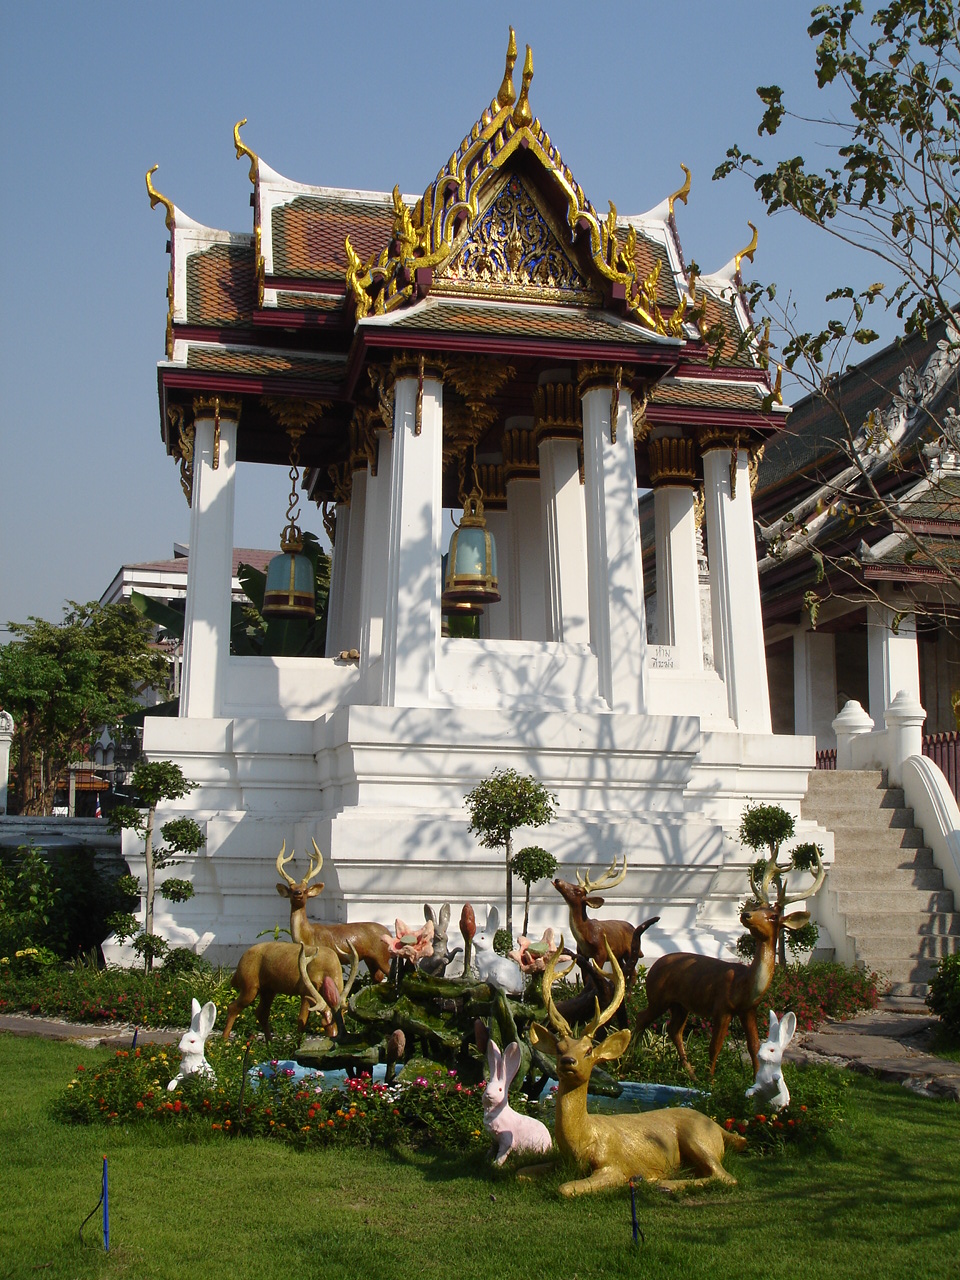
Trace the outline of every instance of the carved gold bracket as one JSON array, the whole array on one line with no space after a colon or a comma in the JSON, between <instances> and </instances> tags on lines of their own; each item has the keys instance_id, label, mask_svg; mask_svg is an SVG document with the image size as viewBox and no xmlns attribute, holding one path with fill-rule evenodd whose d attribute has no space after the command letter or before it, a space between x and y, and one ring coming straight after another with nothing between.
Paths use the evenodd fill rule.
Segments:
<instances>
[{"instance_id":1,"label":"carved gold bracket","mask_svg":"<svg viewBox=\"0 0 960 1280\"><path fill-rule=\"evenodd\" d=\"M330 503L325 501L322 505L321 514L323 525L326 532L332 549L335 545L336 535L336 514L335 509L332 509Z\"/></svg>"},{"instance_id":2,"label":"carved gold bracket","mask_svg":"<svg viewBox=\"0 0 960 1280\"><path fill-rule=\"evenodd\" d=\"M751 451L749 457L749 478L751 495L755 494L757 488L759 476L759 468L763 458L765 450L765 445L760 445L759 447Z\"/></svg>"},{"instance_id":3,"label":"carved gold bracket","mask_svg":"<svg viewBox=\"0 0 960 1280\"><path fill-rule=\"evenodd\" d=\"M185 415L183 406L176 404L167 406L167 418L177 434L177 442L175 448L179 456L180 480L182 490L189 506L192 506L192 493L195 429L193 424L185 424L184 419Z\"/></svg>"},{"instance_id":4,"label":"carved gold bracket","mask_svg":"<svg viewBox=\"0 0 960 1280\"><path fill-rule=\"evenodd\" d=\"M421 353L419 357L417 369L418 380L416 406L414 432L415 436L420 436L422 432L422 418L423 396L424 374L424 355Z\"/></svg>"},{"instance_id":5,"label":"carved gold bracket","mask_svg":"<svg viewBox=\"0 0 960 1280\"><path fill-rule=\"evenodd\" d=\"M646 412L648 404L648 397L645 393L641 399L635 399L632 406L633 435L635 443L641 443L647 439L652 429L652 424L646 419Z\"/></svg>"},{"instance_id":6,"label":"carved gold bracket","mask_svg":"<svg viewBox=\"0 0 960 1280\"><path fill-rule=\"evenodd\" d=\"M610 424L611 432L611 443L616 445L617 439L617 424L623 371L622 366L618 365L616 369L615 381L611 401L611 420Z\"/></svg>"}]
</instances>

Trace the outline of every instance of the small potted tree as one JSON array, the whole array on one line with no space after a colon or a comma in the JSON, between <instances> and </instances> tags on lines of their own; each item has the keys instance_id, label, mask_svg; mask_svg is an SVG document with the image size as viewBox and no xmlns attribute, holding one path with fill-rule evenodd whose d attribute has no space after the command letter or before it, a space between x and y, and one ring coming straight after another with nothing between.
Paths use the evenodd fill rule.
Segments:
<instances>
[{"instance_id":1,"label":"small potted tree","mask_svg":"<svg viewBox=\"0 0 960 1280\"><path fill-rule=\"evenodd\" d=\"M178 855L196 854L203 847L205 840L202 830L194 820L185 817L172 819L161 826L160 835L164 843L159 845L155 839L156 808L162 801L181 799L197 785L185 778L178 765L165 761L141 761L134 767L132 785L146 811L129 804L117 805L110 814L109 823L113 831L132 830L144 840L145 887L141 887L139 877L123 876L117 886L122 893L143 898L144 914L142 922L131 913L118 913L109 920L108 925L120 942L131 940L135 952L143 959L145 972L153 968L154 959L162 959L169 950L168 942L154 932L154 915L156 894L172 902L185 902L194 895L194 888L188 880L168 876L158 883L157 873L178 864Z\"/></svg>"}]
</instances>

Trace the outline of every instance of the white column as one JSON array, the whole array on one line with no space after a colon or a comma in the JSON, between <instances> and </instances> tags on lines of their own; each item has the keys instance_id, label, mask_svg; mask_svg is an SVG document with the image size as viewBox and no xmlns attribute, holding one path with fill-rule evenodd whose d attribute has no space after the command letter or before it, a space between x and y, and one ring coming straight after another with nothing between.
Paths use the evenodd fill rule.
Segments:
<instances>
[{"instance_id":1,"label":"white column","mask_svg":"<svg viewBox=\"0 0 960 1280\"><path fill-rule=\"evenodd\" d=\"M369 477L367 467L353 472L352 478L347 546L343 552L343 582L339 631L340 645L338 650L360 648L363 564L367 500Z\"/></svg>"},{"instance_id":2,"label":"white column","mask_svg":"<svg viewBox=\"0 0 960 1280\"><path fill-rule=\"evenodd\" d=\"M480 633L482 637L492 639L511 639L510 621L511 569L509 519L506 511L495 511L485 508L485 517L488 530L494 539L497 559L498 584L501 598L499 602L486 606L480 620Z\"/></svg>"},{"instance_id":3,"label":"white column","mask_svg":"<svg viewBox=\"0 0 960 1280\"><path fill-rule=\"evenodd\" d=\"M580 483L578 442L572 440L547 438L541 441L539 448L543 535L546 563L546 617L548 638L554 641L577 644L588 644L590 639L584 487Z\"/></svg>"},{"instance_id":4,"label":"white column","mask_svg":"<svg viewBox=\"0 0 960 1280\"><path fill-rule=\"evenodd\" d=\"M367 552L362 561L360 648L364 702L380 705L382 693L382 659L387 570L386 548L389 519L389 497L393 444L388 430L377 430L377 475L368 472L363 530L363 545Z\"/></svg>"},{"instance_id":5,"label":"white column","mask_svg":"<svg viewBox=\"0 0 960 1280\"><path fill-rule=\"evenodd\" d=\"M737 455L736 496L731 493L731 447L708 447L703 453L707 531L713 617L714 666L725 682L729 714L741 732L771 733L771 725L750 483L748 451L740 448Z\"/></svg>"},{"instance_id":6,"label":"white column","mask_svg":"<svg viewBox=\"0 0 960 1280\"><path fill-rule=\"evenodd\" d=\"M645 711L644 671L646 648L646 633L636 471L630 394L624 389L619 396L615 442L611 440L612 387L599 387L588 390L582 399L591 640L597 652L599 671L599 693L614 711L639 714Z\"/></svg>"},{"instance_id":7,"label":"white column","mask_svg":"<svg viewBox=\"0 0 960 1280\"><path fill-rule=\"evenodd\" d=\"M510 634L513 639L540 641L547 639L545 581L539 479L520 477L506 482L507 501L510 602Z\"/></svg>"},{"instance_id":8,"label":"white column","mask_svg":"<svg viewBox=\"0 0 960 1280\"><path fill-rule=\"evenodd\" d=\"M418 379L407 377L398 379L395 385L393 452L390 477L389 526L383 550L387 563L386 598L383 639L382 706L427 706L435 696L440 634L442 504L442 383L434 378L424 378L420 435L415 433Z\"/></svg>"},{"instance_id":9,"label":"white column","mask_svg":"<svg viewBox=\"0 0 960 1280\"><path fill-rule=\"evenodd\" d=\"M667 484L656 487L654 495L656 552L656 572L659 643L676 646L676 667L690 671L703 670L703 649L701 632L699 580L694 495L691 484Z\"/></svg>"},{"instance_id":10,"label":"white column","mask_svg":"<svg viewBox=\"0 0 960 1280\"><path fill-rule=\"evenodd\" d=\"M331 577L327 611L327 620L325 650L325 657L333 657L346 647L340 640L343 592L345 572L345 554L349 539L351 510L349 502L339 501L335 508L334 540L331 550Z\"/></svg>"},{"instance_id":11,"label":"white column","mask_svg":"<svg viewBox=\"0 0 960 1280\"><path fill-rule=\"evenodd\" d=\"M9 776L9 760L12 738L15 726L12 718L8 712L0 710L0 815L7 813L7 795Z\"/></svg>"},{"instance_id":12,"label":"white column","mask_svg":"<svg viewBox=\"0 0 960 1280\"><path fill-rule=\"evenodd\" d=\"M888 786L903 786L903 763L908 759L922 754L922 728L927 713L911 692L901 688L885 711L885 724L887 732L888 764Z\"/></svg>"},{"instance_id":13,"label":"white column","mask_svg":"<svg viewBox=\"0 0 960 1280\"><path fill-rule=\"evenodd\" d=\"M868 668L869 684L869 711L876 724L884 723L885 712L900 690L905 690L914 702L920 703L919 664L915 617L912 613L901 616L895 633L893 627L897 617L897 609L877 601L867 605Z\"/></svg>"},{"instance_id":14,"label":"white column","mask_svg":"<svg viewBox=\"0 0 960 1280\"><path fill-rule=\"evenodd\" d=\"M794 670L794 732L798 735L812 735L816 737L817 750L835 746L835 736L832 725L836 712L837 695L835 635L798 627L793 638Z\"/></svg>"},{"instance_id":15,"label":"white column","mask_svg":"<svg viewBox=\"0 0 960 1280\"><path fill-rule=\"evenodd\" d=\"M237 410L228 418L221 401L217 442L213 406L205 400L195 421L192 499L184 639L184 652L179 713L181 717L215 718L220 715L229 653L236 465Z\"/></svg>"}]
</instances>

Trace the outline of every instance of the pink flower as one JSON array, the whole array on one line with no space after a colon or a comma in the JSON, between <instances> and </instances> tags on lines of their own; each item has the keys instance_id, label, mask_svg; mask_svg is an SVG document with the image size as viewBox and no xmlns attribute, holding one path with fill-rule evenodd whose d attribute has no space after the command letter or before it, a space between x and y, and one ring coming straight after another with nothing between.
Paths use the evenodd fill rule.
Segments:
<instances>
[{"instance_id":1,"label":"pink flower","mask_svg":"<svg viewBox=\"0 0 960 1280\"><path fill-rule=\"evenodd\" d=\"M557 948L557 937L553 928L548 927L539 941L532 941L522 934L518 939L518 945L517 949L508 953L508 957L516 962L524 973L532 973L545 970L545 956Z\"/></svg>"},{"instance_id":2,"label":"pink flower","mask_svg":"<svg viewBox=\"0 0 960 1280\"><path fill-rule=\"evenodd\" d=\"M395 919L395 938L387 934L382 935L392 954L414 962L433 955L433 942L435 929L433 922L428 922L418 929L412 928L400 919Z\"/></svg>"}]
</instances>

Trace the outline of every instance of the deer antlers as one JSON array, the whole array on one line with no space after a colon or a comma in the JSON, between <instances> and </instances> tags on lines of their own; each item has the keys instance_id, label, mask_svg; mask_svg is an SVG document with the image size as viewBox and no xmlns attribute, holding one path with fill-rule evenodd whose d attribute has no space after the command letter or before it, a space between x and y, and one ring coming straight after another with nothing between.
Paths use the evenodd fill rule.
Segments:
<instances>
[{"instance_id":1,"label":"deer antlers","mask_svg":"<svg viewBox=\"0 0 960 1280\"><path fill-rule=\"evenodd\" d=\"M310 854L310 863L307 875L303 882L304 887L319 874L323 864L323 856L314 839L312 841L314 852ZM285 858L285 841L284 839L276 864L277 873L284 878L291 887L295 887L298 883L285 870L285 864L294 860L296 850L292 850L289 856Z\"/></svg>"},{"instance_id":2,"label":"deer antlers","mask_svg":"<svg viewBox=\"0 0 960 1280\"><path fill-rule=\"evenodd\" d=\"M548 1019L561 1036L573 1038L573 1032L569 1024L557 1009L552 997L552 986L557 976L556 971L557 961L563 950L563 939L561 938L558 949L550 954L546 960L542 983L542 993ZM598 1000L595 1001L595 1013L584 1030L584 1036L593 1038L598 1030L613 1017L625 994L625 982L622 970L610 949L609 943L605 943L607 954L613 968L614 986L613 998L602 1011ZM570 973L576 962L576 957L559 976L564 977ZM591 959L591 965L595 972L605 977L599 966Z\"/></svg>"},{"instance_id":3,"label":"deer antlers","mask_svg":"<svg viewBox=\"0 0 960 1280\"><path fill-rule=\"evenodd\" d=\"M578 869L577 873L577 880L587 894L614 887L619 884L625 879L627 867L626 862L626 854L624 854L622 867L618 871L616 856L609 868L596 880L591 880L589 873L583 876Z\"/></svg>"},{"instance_id":4,"label":"deer antlers","mask_svg":"<svg viewBox=\"0 0 960 1280\"><path fill-rule=\"evenodd\" d=\"M811 869L815 876L813 884L797 893L787 894L781 874L787 869L779 866L775 855L764 863L762 879L758 882L759 867L754 867L750 873L751 887L759 904L763 906L770 906L770 886L775 879L778 883L777 906L782 909L788 905L815 895L823 883L825 872L819 847L813 844L802 846L812 852L816 864Z\"/></svg>"}]
</instances>

